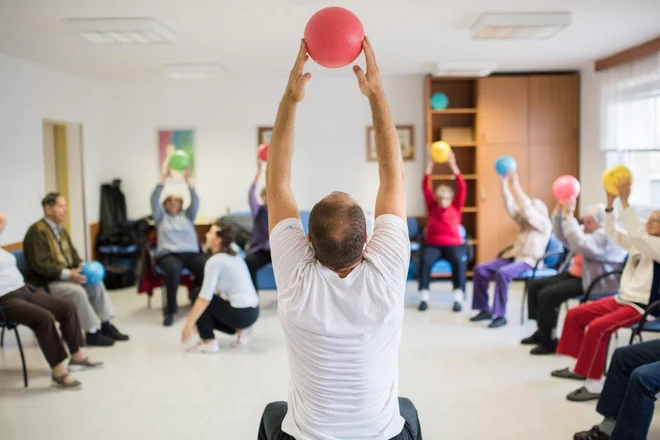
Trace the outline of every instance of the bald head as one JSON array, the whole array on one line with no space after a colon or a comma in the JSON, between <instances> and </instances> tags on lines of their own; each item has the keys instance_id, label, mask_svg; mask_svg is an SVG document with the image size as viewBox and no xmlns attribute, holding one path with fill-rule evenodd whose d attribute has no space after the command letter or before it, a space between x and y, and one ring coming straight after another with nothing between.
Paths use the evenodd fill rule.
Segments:
<instances>
[{"instance_id":1,"label":"bald head","mask_svg":"<svg viewBox=\"0 0 660 440\"><path fill-rule=\"evenodd\" d=\"M334 192L323 199L314 206L310 214L309 227L309 234L318 262L331 269L338 270L349 267L361 259L366 237L366 221L364 213L360 205L346 193Z\"/></svg>"},{"instance_id":2,"label":"bald head","mask_svg":"<svg viewBox=\"0 0 660 440\"><path fill-rule=\"evenodd\" d=\"M6 215L2 212L0 212L0 233L1 235L5 228L7 223L7 219Z\"/></svg>"}]
</instances>

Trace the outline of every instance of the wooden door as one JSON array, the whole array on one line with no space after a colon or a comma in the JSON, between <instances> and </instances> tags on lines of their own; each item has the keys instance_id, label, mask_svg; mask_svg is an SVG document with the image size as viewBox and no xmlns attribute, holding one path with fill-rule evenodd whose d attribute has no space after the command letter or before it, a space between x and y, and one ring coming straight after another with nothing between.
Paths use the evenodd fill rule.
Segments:
<instances>
[{"instance_id":1,"label":"wooden door","mask_svg":"<svg viewBox=\"0 0 660 440\"><path fill-rule=\"evenodd\" d=\"M565 145L578 142L579 106L579 79L577 75L541 75L530 77L530 144L561 144Z\"/></svg>"},{"instance_id":2,"label":"wooden door","mask_svg":"<svg viewBox=\"0 0 660 440\"><path fill-rule=\"evenodd\" d=\"M478 180L477 184L478 190L478 214L477 237L479 241L477 261L482 262L495 258L499 251L512 243L518 232L517 225L507 216L502 197L500 179L495 170L494 165L497 158L502 155L512 156L518 163L519 180L523 189L528 191L530 170L528 165L529 161L529 150L527 144L510 144L498 146L483 146L478 148Z\"/></svg>"},{"instance_id":3,"label":"wooden door","mask_svg":"<svg viewBox=\"0 0 660 440\"><path fill-rule=\"evenodd\" d=\"M567 174L578 177L579 173L578 159L579 155L579 150L576 144L571 143L569 144L535 144L530 146L530 162L529 166L530 180L529 179L530 188L529 197L535 197L543 200L551 211L555 203L551 188L554 181L557 177Z\"/></svg>"},{"instance_id":4,"label":"wooden door","mask_svg":"<svg viewBox=\"0 0 660 440\"><path fill-rule=\"evenodd\" d=\"M492 145L515 144L521 145L529 142L529 76L497 76L482 78L478 80L477 119L477 138L479 143Z\"/></svg>"}]
</instances>

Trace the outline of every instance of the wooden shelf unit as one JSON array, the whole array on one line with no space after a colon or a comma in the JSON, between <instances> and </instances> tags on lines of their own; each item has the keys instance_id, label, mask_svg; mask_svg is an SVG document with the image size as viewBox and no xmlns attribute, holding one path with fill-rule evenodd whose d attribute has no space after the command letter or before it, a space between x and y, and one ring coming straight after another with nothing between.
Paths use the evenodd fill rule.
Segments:
<instances>
[{"instance_id":1,"label":"wooden shelf unit","mask_svg":"<svg viewBox=\"0 0 660 440\"><path fill-rule=\"evenodd\" d=\"M433 114L476 114L478 109L474 108L446 108L448 109L438 110L431 110L432 115Z\"/></svg>"},{"instance_id":2,"label":"wooden shelf unit","mask_svg":"<svg viewBox=\"0 0 660 440\"><path fill-rule=\"evenodd\" d=\"M455 180L455 176L452 174L434 174L430 176L431 180ZM463 174L463 179L467 181L468 180L473 180L477 179L477 175L475 174Z\"/></svg>"}]
</instances>

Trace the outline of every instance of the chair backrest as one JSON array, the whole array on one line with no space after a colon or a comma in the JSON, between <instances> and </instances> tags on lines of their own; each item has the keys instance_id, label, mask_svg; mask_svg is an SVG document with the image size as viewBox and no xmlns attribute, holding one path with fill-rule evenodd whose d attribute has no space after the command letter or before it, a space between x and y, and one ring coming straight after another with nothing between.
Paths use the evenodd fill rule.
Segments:
<instances>
[{"instance_id":1,"label":"chair backrest","mask_svg":"<svg viewBox=\"0 0 660 440\"><path fill-rule=\"evenodd\" d=\"M551 268L555 268L561 264L562 258L562 254L554 254L549 256L544 259L544 266ZM550 252L555 251L563 250L563 244L553 235L551 235L546 248L546 253Z\"/></svg>"},{"instance_id":2,"label":"chair backrest","mask_svg":"<svg viewBox=\"0 0 660 440\"><path fill-rule=\"evenodd\" d=\"M463 224L460 224L459 226L459 230L461 237L465 243L467 240L467 233L466 229Z\"/></svg>"},{"instance_id":3,"label":"chair backrest","mask_svg":"<svg viewBox=\"0 0 660 440\"><path fill-rule=\"evenodd\" d=\"M419 235L420 231L420 227L419 222L416 218L411 217L407 217L407 223L409 234L409 238L411 239L415 238Z\"/></svg>"},{"instance_id":4,"label":"chair backrest","mask_svg":"<svg viewBox=\"0 0 660 440\"><path fill-rule=\"evenodd\" d=\"M304 232L307 234L309 230L309 223L310 211L306 210L301 210L299 214L300 214L300 218L303 226Z\"/></svg>"},{"instance_id":5,"label":"chair backrest","mask_svg":"<svg viewBox=\"0 0 660 440\"><path fill-rule=\"evenodd\" d=\"M28 268L28 264L24 253L23 250L14 250L10 252L15 256L17 267L25 279L27 275Z\"/></svg>"}]
</instances>

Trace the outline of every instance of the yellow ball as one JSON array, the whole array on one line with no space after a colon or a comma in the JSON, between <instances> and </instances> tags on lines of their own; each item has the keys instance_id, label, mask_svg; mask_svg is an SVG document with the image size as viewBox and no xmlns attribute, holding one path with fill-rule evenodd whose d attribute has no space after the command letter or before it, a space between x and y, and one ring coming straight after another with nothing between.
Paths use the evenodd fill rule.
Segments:
<instances>
[{"instance_id":1,"label":"yellow ball","mask_svg":"<svg viewBox=\"0 0 660 440\"><path fill-rule=\"evenodd\" d=\"M447 142L441 141L437 141L432 144L431 149L431 156L433 161L437 163L445 163L449 158L451 151L451 147Z\"/></svg>"},{"instance_id":2,"label":"yellow ball","mask_svg":"<svg viewBox=\"0 0 660 440\"><path fill-rule=\"evenodd\" d=\"M629 169L622 165L616 165L605 170L602 177L603 185L608 194L618 196L618 191L616 187L617 181L621 178L626 178L630 179L632 184L632 175Z\"/></svg>"}]
</instances>

